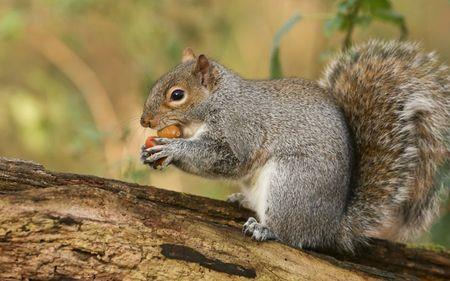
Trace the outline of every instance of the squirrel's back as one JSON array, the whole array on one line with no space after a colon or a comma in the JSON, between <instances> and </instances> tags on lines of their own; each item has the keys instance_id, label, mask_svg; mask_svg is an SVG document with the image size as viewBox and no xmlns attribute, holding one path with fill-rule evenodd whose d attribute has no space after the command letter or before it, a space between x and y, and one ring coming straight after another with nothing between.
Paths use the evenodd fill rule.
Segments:
<instances>
[{"instance_id":1,"label":"squirrel's back","mask_svg":"<svg viewBox=\"0 0 450 281\"><path fill-rule=\"evenodd\" d=\"M435 54L422 52L417 45L409 43L373 41L350 49L342 54L329 65L320 84L330 92L342 108L352 132L355 148L355 168L353 172L353 189L343 226L356 237L368 236L398 240L403 240L429 225L437 210L440 187L434 182L438 166L442 164L448 154L445 142L450 124L450 79L446 67L438 63ZM354 239L350 237L342 237L344 241Z\"/></svg>"}]
</instances>

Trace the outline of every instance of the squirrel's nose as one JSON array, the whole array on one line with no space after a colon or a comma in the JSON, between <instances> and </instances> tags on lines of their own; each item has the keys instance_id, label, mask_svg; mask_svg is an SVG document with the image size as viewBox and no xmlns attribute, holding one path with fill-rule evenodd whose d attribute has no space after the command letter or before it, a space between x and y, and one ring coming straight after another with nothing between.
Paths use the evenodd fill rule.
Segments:
<instances>
[{"instance_id":1,"label":"squirrel's nose","mask_svg":"<svg viewBox=\"0 0 450 281\"><path fill-rule=\"evenodd\" d=\"M154 128L158 125L160 120L159 116L156 116L156 117L152 119L151 116L142 116L140 120L141 126L145 127Z\"/></svg>"},{"instance_id":2,"label":"squirrel's nose","mask_svg":"<svg viewBox=\"0 0 450 281\"><path fill-rule=\"evenodd\" d=\"M140 120L140 123L142 127L150 127L151 125L150 119L145 117L146 116L142 116Z\"/></svg>"}]
</instances>

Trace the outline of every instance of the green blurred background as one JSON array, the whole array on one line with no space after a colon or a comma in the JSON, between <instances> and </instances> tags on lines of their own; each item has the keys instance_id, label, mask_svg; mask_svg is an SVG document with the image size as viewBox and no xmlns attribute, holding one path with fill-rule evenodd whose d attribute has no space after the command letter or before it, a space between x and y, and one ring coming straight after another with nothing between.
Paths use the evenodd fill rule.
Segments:
<instances>
[{"instance_id":1,"label":"green blurred background","mask_svg":"<svg viewBox=\"0 0 450 281\"><path fill-rule=\"evenodd\" d=\"M347 11L360 2L387 4L388 0L350 0L342 1L320 0L240 0L216 1L196 0L172 1L48 0L0 0L0 156L36 160L52 170L91 174L109 177L222 199L237 189L233 184L206 180L179 172L174 167L161 172L148 169L139 163L139 148L151 131L139 127L139 118L144 100L153 82L161 75L179 62L182 49L187 46L218 60L247 78L266 78L270 76L270 56L275 33L294 14L300 14L300 19L282 39L279 59L284 76L300 76L312 79L318 78L329 56L341 48L349 28L354 29L352 38L356 43L371 38L398 38L405 22L408 29L408 39L421 42L427 50L436 50L447 64L450 57L450 2L446 0L405 0L391 1L393 6L354 18ZM430 232L424 235L418 242L430 242L450 247L450 202L443 202L441 216ZM272 74L276 76L276 58L272 58Z\"/></svg>"}]
</instances>

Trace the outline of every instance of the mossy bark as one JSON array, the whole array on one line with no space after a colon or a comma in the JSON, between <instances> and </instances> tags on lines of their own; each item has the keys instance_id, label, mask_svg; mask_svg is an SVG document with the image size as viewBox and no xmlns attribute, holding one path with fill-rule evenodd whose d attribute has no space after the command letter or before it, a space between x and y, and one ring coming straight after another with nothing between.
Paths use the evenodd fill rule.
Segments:
<instances>
[{"instance_id":1,"label":"mossy bark","mask_svg":"<svg viewBox=\"0 0 450 281\"><path fill-rule=\"evenodd\" d=\"M50 172L40 165L30 162L0 158L0 280L36 279L41 280L77 279L116 280L229 280L240 279L277 280L312 280L445 279L450 278L450 255L422 249L412 249L403 245L378 240L354 256L336 255L332 256L296 249L276 242L258 243L241 234L241 226L248 216L252 215L250 211L236 208L224 202L145 186L90 176Z\"/></svg>"}]
</instances>

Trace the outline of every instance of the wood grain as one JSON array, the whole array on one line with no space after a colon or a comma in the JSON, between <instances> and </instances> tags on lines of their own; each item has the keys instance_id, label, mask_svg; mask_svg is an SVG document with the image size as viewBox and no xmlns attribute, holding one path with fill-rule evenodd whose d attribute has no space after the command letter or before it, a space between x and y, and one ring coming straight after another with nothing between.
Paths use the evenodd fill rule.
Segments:
<instances>
[{"instance_id":1,"label":"wood grain","mask_svg":"<svg viewBox=\"0 0 450 281\"><path fill-rule=\"evenodd\" d=\"M257 243L241 234L241 224L252 214L249 210L239 209L225 202L151 187L91 176L50 172L40 165L32 162L0 158L0 280L217 280L423 280L450 279L450 255L421 249L412 249L400 244L383 241L373 241L372 245L352 256L318 253L296 249L277 242Z\"/></svg>"}]
</instances>

